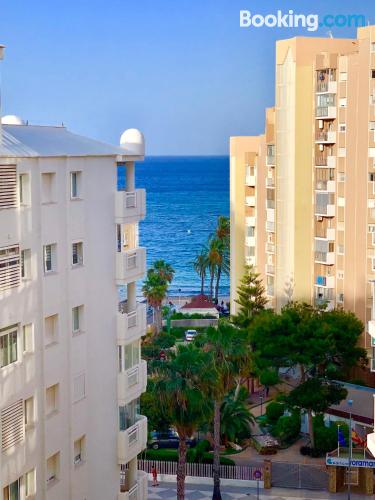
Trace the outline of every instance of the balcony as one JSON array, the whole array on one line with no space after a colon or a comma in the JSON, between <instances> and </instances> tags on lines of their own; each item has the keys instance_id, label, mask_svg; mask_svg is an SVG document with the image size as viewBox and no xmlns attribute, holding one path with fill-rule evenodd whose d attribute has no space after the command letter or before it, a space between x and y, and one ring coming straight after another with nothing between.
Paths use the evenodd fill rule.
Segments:
<instances>
[{"instance_id":1,"label":"balcony","mask_svg":"<svg viewBox=\"0 0 375 500\"><path fill-rule=\"evenodd\" d=\"M336 106L318 106L316 109L316 118L322 119L326 118L327 119L335 119L336 117Z\"/></svg>"},{"instance_id":2,"label":"balcony","mask_svg":"<svg viewBox=\"0 0 375 500\"><path fill-rule=\"evenodd\" d=\"M267 287L266 292L267 296L273 297L274 295L274 286L272 285L267 285Z\"/></svg>"},{"instance_id":3,"label":"balcony","mask_svg":"<svg viewBox=\"0 0 375 500\"><path fill-rule=\"evenodd\" d=\"M132 223L137 222L145 217L146 213L146 193L144 189L137 189L137 190L128 192L126 191L120 191L116 192L115 201L115 215L116 223Z\"/></svg>"},{"instance_id":4,"label":"balcony","mask_svg":"<svg viewBox=\"0 0 375 500\"><path fill-rule=\"evenodd\" d=\"M275 187L275 181L273 177L267 177L266 180L266 186L269 187Z\"/></svg>"},{"instance_id":5,"label":"balcony","mask_svg":"<svg viewBox=\"0 0 375 500\"><path fill-rule=\"evenodd\" d=\"M316 286L326 287L327 288L334 288L335 286L335 277L333 276L317 276L316 279Z\"/></svg>"},{"instance_id":6,"label":"balcony","mask_svg":"<svg viewBox=\"0 0 375 500\"><path fill-rule=\"evenodd\" d=\"M270 232L274 232L275 230L275 223L267 220L266 223L266 231Z\"/></svg>"},{"instance_id":7,"label":"balcony","mask_svg":"<svg viewBox=\"0 0 375 500\"><path fill-rule=\"evenodd\" d=\"M126 464L144 450L147 446L147 418L144 416L138 416L136 423L124 431L119 431L118 440L118 462L121 464Z\"/></svg>"},{"instance_id":8,"label":"balcony","mask_svg":"<svg viewBox=\"0 0 375 500\"><path fill-rule=\"evenodd\" d=\"M127 491L125 491L125 486L121 485L121 491L118 495L118 500L146 500L148 491L148 477L147 473L142 471L138 471L137 476L137 480L136 484Z\"/></svg>"},{"instance_id":9,"label":"balcony","mask_svg":"<svg viewBox=\"0 0 375 500\"><path fill-rule=\"evenodd\" d=\"M324 231L324 228L318 229L317 227L315 238L322 239L329 241L334 241L335 239L335 229L333 228L326 228Z\"/></svg>"},{"instance_id":10,"label":"balcony","mask_svg":"<svg viewBox=\"0 0 375 500\"><path fill-rule=\"evenodd\" d=\"M266 245L266 252L269 253L273 253L271 254L275 253L275 244L267 242Z\"/></svg>"},{"instance_id":11,"label":"balcony","mask_svg":"<svg viewBox=\"0 0 375 500\"><path fill-rule=\"evenodd\" d=\"M327 167L330 168L335 168L336 166L336 157L331 155L328 155L327 158Z\"/></svg>"},{"instance_id":12,"label":"balcony","mask_svg":"<svg viewBox=\"0 0 375 500\"><path fill-rule=\"evenodd\" d=\"M116 257L116 280L118 285L124 285L142 278L146 271L146 252L145 248L139 247L134 249L121 252L117 252Z\"/></svg>"},{"instance_id":13,"label":"balcony","mask_svg":"<svg viewBox=\"0 0 375 500\"><path fill-rule=\"evenodd\" d=\"M328 205L317 205L315 208L315 215L320 216L330 217L334 217L335 215L335 209L336 209L335 205L331 204L326 204Z\"/></svg>"},{"instance_id":14,"label":"balcony","mask_svg":"<svg viewBox=\"0 0 375 500\"><path fill-rule=\"evenodd\" d=\"M337 82L335 81L318 81L316 87L316 93L327 93L325 92L332 93L337 93Z\"/></svg>"},{"instance_id":15,"label":"balcony","mask_svg":"<svg viewBox=\"0 0 375 500\"><path fill-rule=\"evenodd\" d=\"M274 265L268 264L266 264L266 274L269 274L274 275L275 271L275 269Z\"/></svg>"},{"instance_id":16,"label":"balcony","mask_svg":"<svg viewBox=\"0 0 375 500\"><path fill-rule=\"evenodd\" d=\"M316 143L324 143L331 144L336 143L336 132L334 131L319 131L316 135Z\"/></svg>"},{"instance_id":17,"label":"balcony","mask_svg":"<svg viewBox=\"0 0 375 500\"><path fill-rule=\"evenodd\" d=\"M255 187L256 185L256 178L255 176L247 175L246 174L246 178L245 182L247 186Z\"/></svg>"},{"instance_id":18,"label":"balcony","mask_svg":"<svg viewBox=\"0 0 375 500\"><path fill-rule=\"evenodd\" d=\"M147 315L146 304L137 304L136 310L127 313L126 302L119 305L121 306L117 316L117 341L123 343L128 343L138 339L145 334L147 325L146 316Z\"/></svg>"},{"instance_id":19,"label":"balcony","mask_svg":"<svg viewBox=\"0 0 375 500\"><path fill-rule=\"evenodd\" d=\"M266 221L274 223L275 219L275 210L270 208L267 208L266 211Z\"/></svg>"},{"instance_id":20,"label":"balcony","mask_svg":"<svg viewBox=\"0 0 375 500\"><path fill-rule=\"evenodd\" d=\"M246 205L249 206L255 207L255 196L246 196Z\"/></svg>"},{"instance_id":21,"label":"balcony","mask_svg":"<svg viewBox=\"0 0 375 500\"><path fill-rule=\"evenodd\" d=\"M335 262L335 253L333 252L324 252L316 251L315 254L315 261L316 263L320 263L328 265L333 265Z\"/></svg>"},{"instance_id":22,"label":"balcony","mask_svg":"<svg viewBox=\"0 0 375 500\"><path fill-rule=\"evenodd\" d=\"M255 226L256 224L256 217L252 216L248 216L247 218L246 216L246 226Z\"/></svg>"},{"instance_id":23,"label":"balcony","mask_svg":"<svg viewBox=\"0 0 375 500\"><path fill-rule=\"evenodd\" d=\"M316 182L315 189L319 191L323 191L333 193L335 192L336 185L334 180L317 180Z\"/></svg>"},{"instance_id":24,"label":"balcony","mask_svg":"<svg viewBox=\"0 0 375 500\"><path fill-rule=\"evenodd\" d=\"M147 384L147 364L145 360L141 360L140 364L136 365L133 367L125 371L118 374L118 399L121 404L126 404L131 401L139 397L146 390Z\"/></svg>"},{"instance_id":25,"label":"balcony","mask_svg":"<svg viewBox=\"0 0 375 500\"><path fill-rule=\"evenodd\" d=\"M245 240L246 247L247 246L249 246L254 247L256 243L255 236L247 236Z\"/></svg>"},{"instance_id":26,"label":"balcony","mask_svg":"<svg viewBox=\"0 0 375 500\"><path fill-rule=\"evenodd\" d=\"M375 320L372 320L368 321L368 332L372 339L375 339Z\"/></svg>"}]
</instances>

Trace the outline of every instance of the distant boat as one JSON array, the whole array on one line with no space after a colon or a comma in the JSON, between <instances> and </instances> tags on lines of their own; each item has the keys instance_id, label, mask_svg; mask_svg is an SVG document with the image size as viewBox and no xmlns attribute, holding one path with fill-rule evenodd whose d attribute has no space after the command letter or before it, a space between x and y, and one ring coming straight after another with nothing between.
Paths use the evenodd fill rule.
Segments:
<instances>
[{"instance_id":1,"label":"distant boat","mask_svg":"<svg viewBox=\"0 0 375 500\"><path fill-rule=\"evenodd\" d=\"M191 229L188 229L187 232L187 234L191 234Z\"/></svg>"}]
</instances>

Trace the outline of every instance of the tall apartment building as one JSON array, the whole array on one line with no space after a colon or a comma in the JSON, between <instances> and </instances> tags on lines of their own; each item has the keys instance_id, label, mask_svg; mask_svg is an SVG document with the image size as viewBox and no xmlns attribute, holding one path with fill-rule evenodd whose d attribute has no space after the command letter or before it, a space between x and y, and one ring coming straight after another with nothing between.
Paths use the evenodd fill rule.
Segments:
<instances>
[{"instance_id":1,"label":"tall apartment building","mask_svg":"<svg viewBox=\"0 0 375 500\"><path fill-rule=\"evenodd\" d=\"M3 118L0 154L0 497L4 500L143 500L147 498L147 476L137 470L137 456L147 445L147 419L139 414L139 398L147 383L146 363L140 358L140 340L146 329L146 308L136 300L136 283L145 273L145 249L138 245L138 223L145 215L145 191L135 188L135 161L144 160L143 134L133 129L123 132L119 148L71 133L64 127L32 126L13 116ZM118 191L118 170L126 170L125 190Z\"/></svg>"},{"instance_id":2,"label":"tall apartment building","mask_svg":"<svg viewBox=\"0 0 375 500\"><path fill-rule=\"evenodd\" d=\"M231 225L232 235L231 274L231 309L236 310L236 291L245 263L253 264L261 274L265 284L270 306L279 309L290 299L327 304L329 308L340 306L355 313L366 325L361 344L367 348L371 361L370 370L375 372L375 294L373 289L375 277L375 26L359 28L357 39L297 38L277 42L276 49L275 108L267 110L265 134L258 137L232 137L230 145L231 167ZM374 382L374 377L367 373L369 381Z\"/></svg>"}]
</instances>

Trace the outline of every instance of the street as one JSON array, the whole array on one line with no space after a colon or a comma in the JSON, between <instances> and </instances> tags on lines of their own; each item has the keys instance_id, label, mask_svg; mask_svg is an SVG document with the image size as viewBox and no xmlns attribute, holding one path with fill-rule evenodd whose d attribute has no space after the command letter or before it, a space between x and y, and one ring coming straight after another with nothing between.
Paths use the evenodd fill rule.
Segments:
<instances>
[{"instance_id":1,"label":"street","mask_svg":"<svg viewBox=\"0 0 375 500\"><path fill-rule=\"evenodd\" d=\"M280 488L272 488L272 490L260 490L259 500L287 500L291 499L300 500L318 500L337 499L335 500L347 499L347 493L332 494L322 491L316 491ZM257 500L257 495L256 488L250 488L230 486L221 487L222 500ZM176 498L176 487L175 483L162 483L157 487L152 487L150 482L148 500L171 500ZM185 496L185 500L210 500L212 497L212 486L206 485L186 485ZM351 494L351 500L363 500L363 495Z\"/></svg>"}]
</instances>

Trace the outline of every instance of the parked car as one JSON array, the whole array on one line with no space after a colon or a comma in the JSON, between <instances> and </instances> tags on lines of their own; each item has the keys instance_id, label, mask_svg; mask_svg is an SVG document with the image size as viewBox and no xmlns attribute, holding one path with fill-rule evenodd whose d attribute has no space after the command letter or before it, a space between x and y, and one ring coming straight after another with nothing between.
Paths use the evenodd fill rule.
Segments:
<instances>
[{"instance_id":1,"label":"parked car","mask_svg":"<svg viewBox=\"0 0 375 500\"><path fill-rule=\"evenodd\" d=\"M179 444L179 438L177 433L174 429L170 429L166 431L153 431L149 434L151 434L151 438L148 444L148 448L156 449L163 448L178 448ZM190 447L195 446L196 442L196 438L188 438L187 441L187 446Z\"/></svg>"},{"instance_id":2,"label":"parked car","mask_svg":"<svg viewBox=\"0 0 375 500\"><path fill-rule=\"evenodd\" d=\"M198 332L196 330L190 329L186 331L185 332L185 340L188 342L192 341L197 334Z\"/></svg>"}]
</instances>

